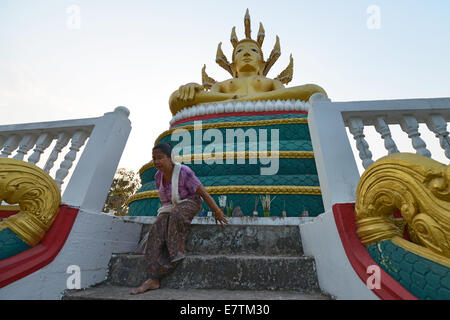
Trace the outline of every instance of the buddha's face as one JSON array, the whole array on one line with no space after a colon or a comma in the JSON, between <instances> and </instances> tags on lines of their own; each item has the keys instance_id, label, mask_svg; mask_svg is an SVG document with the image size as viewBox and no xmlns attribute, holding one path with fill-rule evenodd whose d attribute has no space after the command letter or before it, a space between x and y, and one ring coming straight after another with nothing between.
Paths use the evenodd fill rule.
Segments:
<instances>
[{"instance_id":1,"label":"buddha's face","mask_svg":"<svg viewBox=\"0 0 450 320\"><path fill-rule=\"evenodd\" d=\"M262 58L259 47L258 48L257 44L249 41L240 42L236 47L234 51L234 57L233 62L234 60L236 70L238 74L244 72L254 72L258 75L262 70Z\"/></svg>"}]
</instances>

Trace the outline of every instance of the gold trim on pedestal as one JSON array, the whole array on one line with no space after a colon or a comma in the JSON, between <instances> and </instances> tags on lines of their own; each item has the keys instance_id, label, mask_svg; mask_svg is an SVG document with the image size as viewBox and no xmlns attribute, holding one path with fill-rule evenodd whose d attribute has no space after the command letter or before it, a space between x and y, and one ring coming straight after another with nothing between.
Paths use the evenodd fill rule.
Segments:
<instances>
[{"instance_id":1,"label":"gold trim on pedestal","mask_svg":"<svg viewBox=\"0 0 450 320\"><path fill-rule=\"evenodd\" d=\"M450 268L450 259L447 258L441 255L437 254L430 250L426 248L404 239L397 236L393 238L392 237L391 242L405 250L411 252L427 259L446 266L446 267Z\"/></svg>"},{"instance_id":2,"label":"gold trim on pedestal","mask_svg":"<svg viewBox=\"0 0 450 320\"><path fill-rule=\"evenodd\" d=\"M355 209L356 215L357 233L363 244L367 246L377 242L402 237L403 229L393 216L394 211L398 209L408 227L410 239L414 242L407 246L405 241L394 241L425 257L435 257L431 260L444 264L449 263L450 253L450 167L423 156L409 153L395 153L382 158L371 165L363 174L358 184ZM441 257L438 262L436 256ZM417 250L418 245L421 249Z\"/></svg>"},{"instance_id":3,"label":"gold trim on pedestal","mask_svg":"<svg viewBox=\"0 0 450 320\"><path fill-rule=\"evenodd\" d=\"M314 151L282 151L260 152L252 152L246 151L244 152L223 152L199 154L191 154L179 156L176 156L176 161L181 162L192 162L195 160L205 160L226 159L231 156L235 159L250 159L261 158L265 159L269 158L281 158L286 159L290 158L295 159L314 159ZM144 171L150 168L154 167L153 160L142 166L139 172L140 177Z\"/></svg>"},{"instance_id":4,"label":"gold trim on pedestal","mask_svg":"<svg viewBox=\"0 0 450 320\"><path fill-rule=\"evenodd\" d=\"M3 200L10 204L19 204L20 212L5 219L0 222L0 230L8 228L16 234L28 245L33 246L40 242L51 225L56 216L61 200L60 191L55 181L44 171L36 166L20 160L5 158L0 159L0 202Z\"/></svg>"},{"instance_id":5,"label":"gold trim on pedestal","mask_svg":"<svg viewBox=\"0 0 450 320\"><path fill-rule=\"evenodd\" d=\"M320 187L308 186L292 186L288 185L274 186L252 186L240 185L238 186L205 186L206 190L211 194L293 194L316 195L321 195ZM152 190L139 193L132 196L127 200L127 205L134 201L150 198L158 198L158 190Z\"/></svg>"},{"instance_id":6,"label":"gold trim on pedestal","mask_svg":"<svg viewBox=\"0 0 450 320\"><path fill-rule=\"evenodd\" d=\"M18 205L0 205L0 211L16 211L20 210L20 206Z\"/></svg>"},{"instance_id":7,"label":"gold trim on pedestal","mask_svg":"<svg viewBox=\"0 0 450 320\"><path fill-rule=\"evenodd\" d=\"M245 121L233 122L206 123L201 125L202 130L212 129L227 128L245 127L256 126L283 125L292 124L307 124L308 122L306 117L304 118L276 119L268 120ZM194 131L194 125L187 125L185 126L181 126L164 131L163 133L159 135L154 144L156 144L164 137L170 134L174 131L183 129L189 131Z\"/></svg>"}]
</instances>

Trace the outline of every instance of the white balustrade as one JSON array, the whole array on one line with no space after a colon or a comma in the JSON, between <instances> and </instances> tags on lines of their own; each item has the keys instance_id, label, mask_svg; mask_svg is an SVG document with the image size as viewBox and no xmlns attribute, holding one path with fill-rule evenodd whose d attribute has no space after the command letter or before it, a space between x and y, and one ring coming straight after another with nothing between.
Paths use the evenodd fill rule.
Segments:
<instances>
[{"instance_id":1,"label":"white balustrade","mask_svg":"<svg viewBox=\"0 0 450 320\"><path fill-rule=\"evenodd\" d=\"M431 153L426 147L426 143L420 138L420 134L418 131L419 125L414 116L406 115L401 119L400 123L402 130L407 133L409 138L411 138L413 148L415 149L418 154L431 158Z\"/></svg>"},{"instance_id":2,"label":"white balustrade","mask_svg":"<svg viewBox=\"0 0 450 320\"><path fill-rule=\"evenodd\" d=\"M70 179L63 193L62 202L69 205L99 212L102 210L105 199L130 132L131 126L128 116L130 112L124 107L118 107L112 112L105 113L102 117L72 120L9 125L0 126L0 158L7 158L15 151L14 158L38 165L42 162L41 157L49 153L48 157L43 166L43 170L50 174L53 167L63 149L70 143L69 149L55 174L54 178L60 189L70 172L78 157L78 162L73 171ZM47 150L56 139L56 142L52 150ZM78 156L79 150L87 143L82 153ZM28 153L33 149L32 154L25 160Z\"/></svg>"},{"instance_id":3,"label":"white balustrade","mask_svg":"<svg viewBox=\"0 0 450 320\"><path fill-rule=\"evenodd\" d=\"M350 118L349 121L349 129L353 136L356 141L356 146L359 151L359 155L363 163L364 168L366 168L373 163L372 157L372 153L370 152L368 142L364 139L365 135L363 133L364 129L364 125L362 119L358 118Z\"/></svg>"},{"instance_id":4,"label":"white balustrade","mask_svg":"<svg viewBox=\"0 0 450 320\"><path fill-rule=\"evenodd\" d=\"M50 172L54 165L54 163L57 159L59 154L62 150L68 143L70 139L70 135L66 132L60 132L57 137L57 141L43 169L48 173Z\"/></svg>"},{"instance_id":5,"label":"white balustrade","mask_svg":"<svg viewBox=\"0 0 450 320\"><path fill-rule=\"evenodd\" d=\"M314 94L306 106L309 106L308 121L318 174L324 203L325 211L331 210L332 206L337 203L347 203L355 201L356 189L360 176L347 132L347 126L356 143L356 147L364 168L368 167L373 163L371 151L367 142L364 130L366 126L374 126L376 130L384 141L384 147L389 155L400 151L391 134L389 125L400 125L401 129L406 132L416 153L429 157L433 156L419 133L419 124L426 124L429 130L433 132L438 139L446 157L450 159L450 139L447 124L450 120L450 98L389 100L346 102L333 102L319 94Z\"/></svg>"},{"instance_id":6,"label":"white balustrade","mask_svg":"<svg viewBox=\"0 0 450 320\"><path fill-rule=\"evenodd\" d=\"M19 147L15 156L14 155L14 159L23 160L23 158L28 152L35 144L38 137L32 134L26 134L22 139L19 144Z\"/></svg>"},{"instance_id":7,"label":"white balustrade","mask_svg":"<svg viewBox=\"0 0 450 320\"><path fill-rule=\"evenodd\" d=\"M85 142L89 135L89 133L84 131L78 131L72 136L71 142L70 151L65 155L64 160L61 165L55 176L55 180L60 189L63 182L64 182L64 178L69 174L69 170L72 166L77 154L81 147Z\"/></svg>"},{"instance_id":8,"label":"white balustrade","mask_svg":"<svg viewBox=\"0 0 450 320\"><path fill-rule=\"evenodd\" d=\"M443 116L431 114L426 123L428 128L434 133L435 133L436 137L439 138L440 144L440 146L444 149L446 157L450 159L450 140L449 133L447 130L447 123Z\"/></svg>"},{"instance_id":9,"label":"white balustrade","mask_svg":"<svg viewBox=\"0 0 450 320\"><path fill-rule=\"evenodd\" d=\"M49 146L53 140L53 136L47 133L42 133L37 140L36 145L36 146L32 155L28 158L28 162L32 164L36 164L40 159L41 155Z\"/></svg>"},{"instance_id":10,"label":"white balustrade","mask_svg":"<svg viewBox=\"0 0 450 320\"><path fill-rule=\"evenodd\" d=\"M3 136L0 136L0 151L3 147L4 143L5 143L7 138Z\"/></svg>"},{"instance_id":11,"label":"white balustrade","mask_svg":"<svg viewBox=\"0 0 450 320\"><path fill-rule=\"evenodd\" d=\"M384 145L389 154L400 152L399 151L397 147L396 144L392 138L391 132L383 117L376 117L374 124L376 130L381 136L383 140L384 138Z\"/></svg>"},{"instance_id":12,"label":"white balustrade","mask_svg":"<svg viewBox=\"0 0 450 320\"><path fill-rule=\"evenodd\" d=\"M21 139L19 135L10 135L4 144L3 149L0 155L1 158L6 158L16 149L19 144L20 140Z\"/></svg>"}]
</instances>

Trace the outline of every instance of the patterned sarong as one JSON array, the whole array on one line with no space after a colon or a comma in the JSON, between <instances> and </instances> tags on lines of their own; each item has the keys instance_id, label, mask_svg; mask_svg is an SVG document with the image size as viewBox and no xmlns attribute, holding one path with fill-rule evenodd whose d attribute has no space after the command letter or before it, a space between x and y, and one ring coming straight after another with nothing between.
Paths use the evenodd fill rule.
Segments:
<instances>
[{"instance_id":1,"label":"patterned sarong","mask_svg":"<svg viewBox=\"0 0 450 320\"><path fill-rule=\"evenodd\" d=\"M200 212L203 200L199 197L194 200L179 203L170 213L160 213L157 217L149 232L145 253L147 267L148 277L154 279L163 277L174 268L185 255L185 242L187 238L191 222L195 215ZM173 262L171 260L178 260Z\"/></svg>"}]
</instances>

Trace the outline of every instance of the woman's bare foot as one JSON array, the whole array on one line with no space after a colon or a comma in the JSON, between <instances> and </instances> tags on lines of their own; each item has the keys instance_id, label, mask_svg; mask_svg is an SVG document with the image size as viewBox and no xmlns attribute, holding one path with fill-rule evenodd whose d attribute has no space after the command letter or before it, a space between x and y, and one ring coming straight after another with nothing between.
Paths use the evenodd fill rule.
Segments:
<instances>
[{"instance_id":1,"label":"woman's bare foot","mask_svg":"<svg viewBox=\"0 0 450 320\"><path fill-rule=\"evenodd\" d=\"M153 279L149 278L151 279L146 280L141 286L130 291L130 294L134 295L143 293L149 290L154 290L159 289L160 285L160 283L159 279Z\"/></svg>"}]
</instances>

